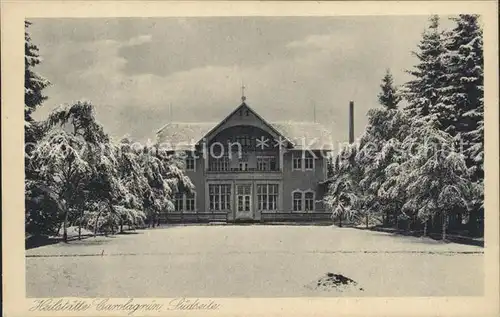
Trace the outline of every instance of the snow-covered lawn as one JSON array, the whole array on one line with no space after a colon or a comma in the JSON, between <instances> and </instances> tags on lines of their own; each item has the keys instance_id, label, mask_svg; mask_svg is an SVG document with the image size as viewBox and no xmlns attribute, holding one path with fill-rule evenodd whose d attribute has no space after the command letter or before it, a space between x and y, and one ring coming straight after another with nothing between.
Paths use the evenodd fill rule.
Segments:
<instances>
[{"instance_id":1,"label":"snow-covered lawn","mask_svg":"<svg viewBox=\"0 0 500 317\"><path fill-rule=\"evenodd\" d=\"M479 247L444 243L424 238L394 236L390 234L330 226L277 226L251 225L228 226L176 226L138 231L134 234L89 238L67 244L63 243L27 250L26 266L27 297L69 296L92 297L217 297L248 296L252 297L331 296L454 296L481 295L483 290L483 249ZM342 275L357 282L356 286L344 287L342 292L335 288L315 288L319 279L329 272Z\"/></svg>"}]
</instances>

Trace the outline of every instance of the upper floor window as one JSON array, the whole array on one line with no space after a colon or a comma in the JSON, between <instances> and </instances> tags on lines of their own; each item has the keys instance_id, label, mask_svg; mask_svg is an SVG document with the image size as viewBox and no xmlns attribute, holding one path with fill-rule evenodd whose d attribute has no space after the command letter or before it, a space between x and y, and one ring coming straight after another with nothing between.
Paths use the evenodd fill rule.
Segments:
<instances>
[{"instance_id":1,"label":"upper floor window","mask_svg":"<svg viewBox=\"0 0 500 317\"><path fill-rule=\"evenodd\" d=\"M293 170L302 170L302 157L300 153L294 153L293 156Z\"/></svg>"},{"instance_id":2,"label":"upper floor window","mask_svg":"<svg viewBox=\"0 0 500 317\"><path fill-rule=\"evenodd\" d=\"M188 155L187 157L186 155L185 162L186 170L189 171L195 171L195 158L192 156Z\"/></svg>"},{"instance_id":3,"label":"upper floor window","mask_svg":"<svg viewBox=\"0 0 500 317\"><path fill-rule=\"evenodd\" d=\"M304 167L306 170L310 170L314 169L314 158L312 154L308 152L306 152L304 156Z\"/></svg>"},{"instance_id":4,"label":"upper floor window","mask_svg":"<svg viewBox=\"0 0 500 317\"><path fill-rule=\"evenodd\" d=\"M257 170L262 171L272 171L276 170L276 158L272 156L257 156Z\"/></svg>"},{"instance_id":5,"label":"upper floor window","mask_svg":"<svg viewBox=\"0 0 500 317\"><path fill-rule=\"evenodd\" d=\"M235 137L235 142L240 145L241 145L242 148L246 148L251 147L253 143L252 140L249 135L240 135Z\"/></svg>"},{"instance_id":6,"label":"upper floor window","mask_svg":"<svg viewBox=\"0 0 500 317\"><path fill-rule=\"evenodd\" d=\"M228 171L229 169L229 160L228 156L223 156L219 158L212 158L210 161L210 170L213 171Z\"/></svg>"},{"instance_id":7,"label":"upper floor window","mask_svg":"<svg viewBox=\"0 0 500 317\"><path fill-rule=\"evenodd\" d=\"M292 164L292 170L313 170L315 164L314 159L315 159L313 154L307 151L303 151L301 152L297 152L293 153Z\"/></svg>"}]
</instances>

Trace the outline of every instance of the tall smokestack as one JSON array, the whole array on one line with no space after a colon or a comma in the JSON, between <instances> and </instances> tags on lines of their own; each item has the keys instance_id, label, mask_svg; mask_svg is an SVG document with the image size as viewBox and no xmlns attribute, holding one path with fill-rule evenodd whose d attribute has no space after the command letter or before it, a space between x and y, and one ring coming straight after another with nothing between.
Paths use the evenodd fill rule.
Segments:
<instances>
[{"instance_id":1,"label":"tall smokestack","mask_svg":"<svg viewBox=\"0 0 500 317\"><path fill-rule=\"evenodd\" d=\"M352 101L350 101L349 106L349 143L353 143L354 141L354 102Z\"/></svg>"}]
</instances>

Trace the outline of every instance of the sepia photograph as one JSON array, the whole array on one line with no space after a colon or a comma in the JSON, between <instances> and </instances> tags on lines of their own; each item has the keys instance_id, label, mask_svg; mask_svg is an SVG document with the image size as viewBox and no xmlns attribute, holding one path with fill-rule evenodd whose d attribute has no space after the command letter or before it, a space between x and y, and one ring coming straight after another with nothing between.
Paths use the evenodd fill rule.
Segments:
<instances>
[{"instance_id":1,"label":"sepia photograph","mask_svg":"<svg viewBox=\"0 0 500 317\"><path fill-rule=\"evenodd\" d=\"M277 16L177 16L49 17L25 16L24 21L24 129L24 183L24 287L26 299L34 299L30 312L82 312L88 309L137 315L172 310L220 310L222 298L337 298L484 297L487 281L485 253L485 228L492 219L486 216L485 191L485 17L473 11L454 14ZM154 300L137 305L140 298L170 298L165 304ZM113 298L129 299L115 304Z\"/></svg>"}]
</instances>

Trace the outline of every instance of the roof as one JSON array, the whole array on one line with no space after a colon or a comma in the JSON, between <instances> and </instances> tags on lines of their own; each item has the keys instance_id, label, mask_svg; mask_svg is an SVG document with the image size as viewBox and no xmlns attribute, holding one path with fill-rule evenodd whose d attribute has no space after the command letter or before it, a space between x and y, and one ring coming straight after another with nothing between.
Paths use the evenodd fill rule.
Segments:
<instances>
[{"instance_id":1,"label":"roof","mask_svg":"<svg viewBox=\"0 0 500 317\"><path fill-rule=\"evenodd\" d=\"M298 149L333 150L333 140L330 132L322 125L318 123L308 122L301 122L287 121L285 122L269 122L270 125L288 139L294 143L293 149ZM157 141L163 148L174 150L189 150L193 149L194 145L213 129L220 122L205 122L201 123L191 122L173 122L167 124L157 132Z\"/></svg>"},{"instance_id":2,"label":"roof","mask_svg":"<svg viewBox=\"0 0 500 317\"><path fill-rule=\"evenodd\" d=\"M242 99L243 102L228 115L216 125L206 134L203 137L210 140L210 136L216 132L218 128L222 126L236 113L241 109L245 109L249 111L259 120L273 132L281 139L285 139L287 146L292 144L289 138L278 131L273 125L268 122L263 118L248 105L245 102L244 96ZM200 142L201 140L203 138L200 138Z\"/></svg>"}]
</instances>

